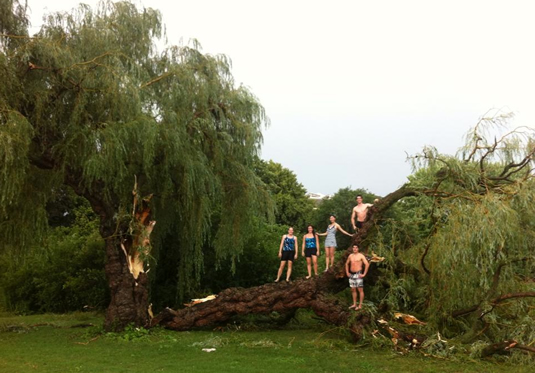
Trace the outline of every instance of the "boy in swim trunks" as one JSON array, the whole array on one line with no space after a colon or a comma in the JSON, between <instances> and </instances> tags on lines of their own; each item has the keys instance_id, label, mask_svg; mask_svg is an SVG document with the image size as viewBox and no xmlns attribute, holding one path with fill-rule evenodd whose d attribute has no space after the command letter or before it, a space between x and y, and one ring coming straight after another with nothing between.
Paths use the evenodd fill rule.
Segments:
<instances>
[{"instance_id":1,"label":"boy in swim trunks","mask_svg":"<svg viewBox=\"0 0 535 373\"><path fill-rule=\"evenodd\" d=\"M369 263L365 256L359 252L359 248L356 244L352 246L353 253L349 255L345 266L346 270L346 274L349 278L349 283L351 290L352 294L353 304L348 308L357 310L362 308L363 300L364 299L363 280L367 273L369 268ZM357 288L359 292L359 304L357 307ZM363 272L363 265L365 266L364 273Z\"/></svg>"}]
</instances>

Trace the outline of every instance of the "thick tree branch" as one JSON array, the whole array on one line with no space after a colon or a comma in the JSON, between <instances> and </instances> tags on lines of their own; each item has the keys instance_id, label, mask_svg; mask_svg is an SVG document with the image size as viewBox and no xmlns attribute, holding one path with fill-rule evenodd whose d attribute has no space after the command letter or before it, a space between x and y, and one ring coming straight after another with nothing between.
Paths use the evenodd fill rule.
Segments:
<instances>
[{"instance_id":1,"label":"thick tree branch","mask_svg":"<svg viewBox=\"0 0 535 373\"><path fill-rule=\"evenodd\" d=\"M516 293L510 293L504 294L490 301L491 305L496 305L499 303L509 299L535 297L535 292L520 292ZM479 309L480 304L477 304L465 309L452 312L452 317L458 317L466 315L474 312Z\"/></svg>"},{"instance_id":2,"label":"thick tree branch","mask_svg":"<svg viewBox=\"0 0 535 373\"><path fill-rule=\"evenodd\" d=\"M530 352L535 353L535 348L533 347L520 344L515 340L507 340L502 342L496 343L489 346L482 350L481 355L482 358L490 356L494 354L509 354L511 349L515 348Z\"/></svg>"}]
</instances>

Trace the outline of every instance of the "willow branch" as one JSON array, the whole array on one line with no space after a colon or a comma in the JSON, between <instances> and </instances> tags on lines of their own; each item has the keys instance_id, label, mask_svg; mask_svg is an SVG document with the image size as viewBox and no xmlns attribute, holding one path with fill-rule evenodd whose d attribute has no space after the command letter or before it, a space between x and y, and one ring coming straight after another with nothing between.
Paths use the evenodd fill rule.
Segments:
<instances>
[{"instance_id":1,"label":"willow branch","mask_svg":"<svg viewBox=\"0 0 535 373\"><path fill-rule=\"evenodd\" d=\"M141 89L151 85L173 74L175 72L168 72L166 73L161 75L155 78L150 81L145 83L140 86Z\"/></svg>"},{"instance_id":2,"label":"willow branch","mask_svg":"<svg viewBox=\"0 0 535 373\"><path fill-rule=\"evenodd\" d=\"M490 301L491 305L496 305L506 300L512 299L521 298L535 297L535 292L521 292L517 293L510 293L504 294ZM462 310L458 310L451 313L453 317L458 317L466 315L474 312L478 310L481 304L478 304Z\"/></svg>"}]
</instances>

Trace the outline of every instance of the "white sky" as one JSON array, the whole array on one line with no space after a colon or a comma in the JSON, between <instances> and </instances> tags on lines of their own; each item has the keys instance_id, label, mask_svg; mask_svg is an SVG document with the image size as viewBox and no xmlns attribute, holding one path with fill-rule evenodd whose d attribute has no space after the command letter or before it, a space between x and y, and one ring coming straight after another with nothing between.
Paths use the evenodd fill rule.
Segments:
<instances>
[{"instance_id":1,"label":"white sky","mask_svg":"<svg viewBox=\"0 0 535 373\"><path fill-rule=\"evenodd\" d=\"M411 171L405 155L419 152L424 145L434 145L443 153L453 153L462 145L464 136L483 114L493 107L517 113L513 125L535 127L535 49L533 45L535 34L535 0L454 0L354 1L204 0L178 1L150 0L143 4L162 11L170 45L194 38L200 42L205 53L224 53L232 59L235 81L249 87L265 107L272 124L264 133L263 159L272 159L295 172L299 180L310 192L333 193L342 187L363 188L384 196L404 183ZM43 13L71 9L80 1L73 0L29 0L32 16L33 32L40 26ZM86 0L87 4L94 5L95 0Z\"/></svg>"}]
</instances>

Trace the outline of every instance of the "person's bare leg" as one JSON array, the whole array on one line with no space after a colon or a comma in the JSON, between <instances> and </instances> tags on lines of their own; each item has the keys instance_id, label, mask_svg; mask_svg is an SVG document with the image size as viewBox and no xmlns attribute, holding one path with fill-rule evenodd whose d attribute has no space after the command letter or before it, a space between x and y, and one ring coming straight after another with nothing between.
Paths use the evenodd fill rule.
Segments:
<instances>
[{"instance_id":1,"label":"person's bare leg","mask_svg":"<svg viewBox=\"0 0 535 373\"><path fill-rule=\"evenodd\" d=\"M315 277L316 276L318 275L318 271L317 256L312 256L313 265ZM311 273L309 270L309 274Z\"/></svg>"},{"instance_id":2,"label":"person's bare leg","mask_svg":"<svg viewBox=\"0 0 535 373\"><path fill-rule=\"evenodd\" d=\"M293 262L289 260L288 263L287 275L286 276L286 281L289 282L290 280L291 275L292 271L292 266Z\"/></svg>"},{"instance_id":3,"label":"person's bare leg","mask_svg":"<svg viewBox=\"0 0 535 373\"><path fill-rule=\"evenodd\" d=\"M364 291L362 287L360 287L358 288L359 294L359 306L355 309L361 309L363 304L364 296ZM356 302L355 303L356 305Z\"/></svg>"},{"instance_id":4,"label":"person's bare leg","mask_svg":"<svg viewBox=\"0 0 535 373\"><path fill-rule=\"evenodd\" d=\"M311 258L307 257L306 259L307 263L307 266L308 276L305 278L308 279L311 277Z\"/></svg>"},{"instance_id":5,"label":"person's bare leg","mask_svg":"<svg viewBox=\"0 0 535 373\"><path fill-rule=\"evenodd\" d=\"M353 304L348 308L353 309L357 307L357 289L353 287L351 287L351 292L352 294Z\"/></svg>"},{"instance_id":6,"label":"person's bare leg","mask_svg":"<svg viewBox=\"0 0 535 373\"><path fill-rule=\"evenodd\" d=\"M331 268L334 264L335 252L336 249L333 247L334 248L331 248L330 252L330 256L331 258L330 260L331 264Z\"/></svg>"},{"instance_id":7,"label":"person's bare leg","mask_svg":"<svg viewBox=\"0 0 535 373\"><path fill-rule=\"evenodd\" d=\"M286 263L285 261L281 261L277 276L276 280L275 281L275 282L279 282L281 276Z\"/></svg>"},{"instance_id":8,"label":"person's bare leg","mask_svg":"<svg viewBox=\"0 0 535 373\"><path fill-rule=\"evenodd\" d=\"M330 252L334 249L330 247L326 247L325 249L326 253L326 266L325 270L326 272L329 268ZM331 261L331 267L333 263Z\"/></svg>"}]
</instances>

